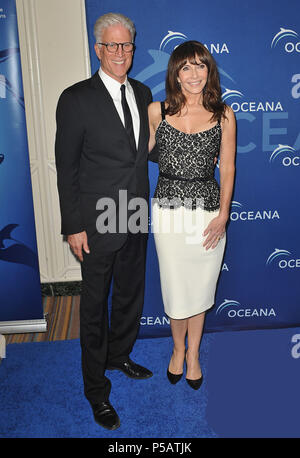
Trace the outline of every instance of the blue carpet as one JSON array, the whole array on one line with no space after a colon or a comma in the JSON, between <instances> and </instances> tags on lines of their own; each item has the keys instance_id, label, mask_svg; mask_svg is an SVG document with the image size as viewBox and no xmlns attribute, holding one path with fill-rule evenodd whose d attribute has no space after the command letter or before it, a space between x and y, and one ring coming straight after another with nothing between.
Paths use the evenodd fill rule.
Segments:
<instances>
[{"instance_id":1,"label":"blue carpet","mask_svg":"<svg viewBox=\"0 0 300 458\"><path fill-rule=\"evenodd\" d=\"M207 381L208 391L207 421L219 437L249 438L300 438L300 432L300 328L289 328L285 329L277 329L215 333L210 343Z\"/></svg>"},{"instance_id":2,"label":"blue carpet","mask_svg":"<svg viewBox=\"0 0 300 458\"><path fill-rule=\"evenodd\" d=\"M161 438L171 438L216 437L215 433L208 425L206 419L207 395L207 387L205 379L200 391L193 391L183 379L174 387L166 379L166 369L172 349L172 338L141 339L136 342L132 355L132 359L154 371L154 376L147 380L131 380L118 371L108 371L112 386L110 401L117 411L121 420L121 427L114 431L107 431L97 425L94 421L90 407L83 394L80 357L81 353L79 340L36 343L8 344L5 358L0 365L1 392L0 397L1 412L0 419L0 438L7 438ZM204 375L208 374L207 369L210 335L205 335L202 342L201 353L201 363Z\"/></svg>"},{"instance_id":3,"label":"blue carpet","mask_svg":"<svg viewBox=\"0 0 300 458\"><path fill-rule=\"evenodd\" d=\"M200 358L204 376L204 383L199 391L192 390L183 379L173 387L166 378L166 369L172 349L172 340L168 337L152 339L138 339L131 358L153 370L154 375L151 379L138 381L129 379L122 373L115 371L108 372L112 384L111 401L121 418L121 428L111 432L103 429L94 422L91 409L83 394L80 360L80 346L78 340L41 343L9 344L7 348L7 356L0 365L0 438L192 438L267 437L300 438L299 418L300 406L299 386L300 380L300 328L289 329L225 332L205 334L202 341Z\"/></svg>"}]
</instances>

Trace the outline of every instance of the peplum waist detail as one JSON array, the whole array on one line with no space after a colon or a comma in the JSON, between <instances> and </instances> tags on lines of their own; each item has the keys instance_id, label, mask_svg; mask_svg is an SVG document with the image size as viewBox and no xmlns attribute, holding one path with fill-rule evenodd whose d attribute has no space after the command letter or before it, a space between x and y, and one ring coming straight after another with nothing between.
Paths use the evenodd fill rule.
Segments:
<instances>
[{"instance_id":1,"label":"peplum waist detail","mask_svg":"<svg viewBox=\"0 0 300 458\"><path fill-rule=\"evenodd\" d=\"M201 208L207 211L214 211L220 208L220 191L218 182L212 177L201 179L190 179L178 178L174 179L167 178L162 174L160 174L154 195L154 197L159 206L165 208L174 209L183 206L189 209Z\"/></svg>"}]
</instances>

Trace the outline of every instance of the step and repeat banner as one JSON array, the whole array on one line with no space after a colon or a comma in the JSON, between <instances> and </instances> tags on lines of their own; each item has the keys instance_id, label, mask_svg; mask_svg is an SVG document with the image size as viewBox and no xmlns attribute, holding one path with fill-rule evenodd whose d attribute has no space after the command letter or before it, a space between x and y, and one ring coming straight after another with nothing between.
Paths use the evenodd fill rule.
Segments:
<instances>
[{"instance_id":1,"label":"step and repeat banner","mask_svg":"<svg viewBox=\"0 0 300 458\"><path fill-rule=\"evenodd\" d=\"M205 44L217 62L220 74L223 98L234 110L237 121L237 144L236 179L227 236L227 245L214 306L207 314L205 332L235 330L300 326L300 220L298 199L300 194L300 77L300 3L296 0L277 2L270 0L246 2L216 0L212 3L196 0L183 3L178 0L85 0L92 73L98 69L99 63L94 52L93 24L99 16L108 12L120 12L133 19L137 30L134 61L130 75L151 87L154 100L165 100L165 74L170 54L175 47L186 40L197 40ZM169 322L163 311L158 266L153 237L151 233L149 242L147 268L147 282L144 311L139 336L169 335ZM151 197L154 192L158 174L157 164L150 163Z\"/></svg>"},{"instance_id":2,"label":"step and repeat banner","mask_svg":"<svg viewBox=\"0 0 300 458\"><path fill-rule=\"evenodd\" d=\"M18 35L15 0L0 0L0 203L0 327L0 333L34 331L45 330L46 324L43 313L36 239L27 138Z\"/></svg>"}]
</instances>

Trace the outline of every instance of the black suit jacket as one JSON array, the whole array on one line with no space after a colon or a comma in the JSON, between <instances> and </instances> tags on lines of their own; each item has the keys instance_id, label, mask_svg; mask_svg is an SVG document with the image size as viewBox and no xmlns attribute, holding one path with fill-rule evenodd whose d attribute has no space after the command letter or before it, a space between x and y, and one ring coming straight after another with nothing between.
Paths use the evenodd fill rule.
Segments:
<instances>
[{"instance_id":1,"label":"black suit jacket","mask_svg":"<svg viewBox=\"0 0 300 458\"><path fill-rule=\"evenodd\" d=\"M108 197L114 199L118 212L118 199L120 190L127 190L129 199L133 197L142 197L148 200L149 196L148 165L148 145L149 135L147 107L152 100L151 90L141 82L128 78L133 89L140 117L140 131L137 152L131 149L128 137L111 97L97 71L92 77L76 84L64 90L59 99L56 116L57 126L55 149L58 188L62 220L61 233L67 235L76 233L86 230L89 237L97 238L97 243L101 248L115 249L123 243L126 238L126 234L99 234L96 229L96 220L100 213L96 209L97 200L102 197Z\"/></svg>"}]
</instances>

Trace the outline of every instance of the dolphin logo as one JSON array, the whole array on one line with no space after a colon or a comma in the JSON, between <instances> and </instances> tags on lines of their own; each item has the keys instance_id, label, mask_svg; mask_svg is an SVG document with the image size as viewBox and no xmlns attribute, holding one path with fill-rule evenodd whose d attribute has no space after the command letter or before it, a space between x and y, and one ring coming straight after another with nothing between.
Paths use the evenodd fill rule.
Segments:
<instances>
[{"instance_id":1,"label":"dolphin logo","mask_svg":"<svg viewBox=\"0 0 300 458\"><path fill-rule=\"evenodd\" d=\"M7 224L0 232L0 261L13 262L11 263L23 264L33 268L33 269L38 270L38 259L36 254L29 248L24 244L15 239L11 236L11 232L20 225L16 224ZM12 240L18 242L5 248L4 241L6 240Z\"/></svg>"},{"instance_id":2,"label":"dolphin logo","mask_svg":"<svg viewBox=\"0 0 300 458\"><path fill-rule=\"evenodd\" d=\"M231 90L227 88L225 88L225 92L223 92L222 97L223 101L227 100L228 98L236 96L241 98L244 95L239 91L235 90Z\"/></svg>"},{"instance_id":3,"label":"dolphin logo","mask_svg":"<svg viewBox=\"0 0 300 458\"><path fill-rule=\"evenodd\" d=\"M243 206L240 202L236 201L232 201L231 206L231 207L235 207L240 208Z\"/></svg>"},{"instance_id":4,"label":"dolphin logo","mask_svg":"<svg viewBox=\"0 0 300 458\"><path fill-rule=\"evenodd\" d=\"M266 262L266 265L270 265L274 260L276 258L279 256L289 256L292 254L289 251L281 249L277 249L277 247L274 251L274 252L271 253Z\"/></svg>"},{"instance_id":5,"label":"dolphin logo","mask_svg":"<svg viewBox=\"0 0 300 458\"><path fill-rule=\"evenodd\" d=\"M173 40L178 39L185 41L187 38L187 36L182 33L178 32L176 32L168 31L168 33L163 39L160 44L159 50L164 50L168 43Z\"/></svg>"},{"instance_id":6,"label":"dolphin logo","mask_svg":"<svg viewBox=\"0 0 300 458\"><path fill-rule=\"evenodd\" d=\"M237 307L241 305L238 301L225 299L219 307L217 308L216 313L216 314L220 314L225 308L232 307Z\"/></svg>"},{"instance_id":7,"label":"dolphin logo","mask_svg":"<svg viewBox=\"0 0 300 458\"><path fill-rule=\"evenodd\" d=\"M271 44L271 48L275 47L282 38L289 36L294 37L298 37L298 33L293 30L289 29L286 29L281 27L280 30L274 37Z\"/></svg>"},{"instance_id":8,"label":"dolphin logo","mask_svg":"<svg viewBox=\"0 0 300 458\"><path fill-rule=\"evenodd\" d=\"M274 162L274 161L278 155L284 152L285 153L294 153L295 151L295 149L294 148L289 146L290 145L283 145L279 144L277 148L273 151L270 157L269 162Z\"/></svg>"}]
</instances>

